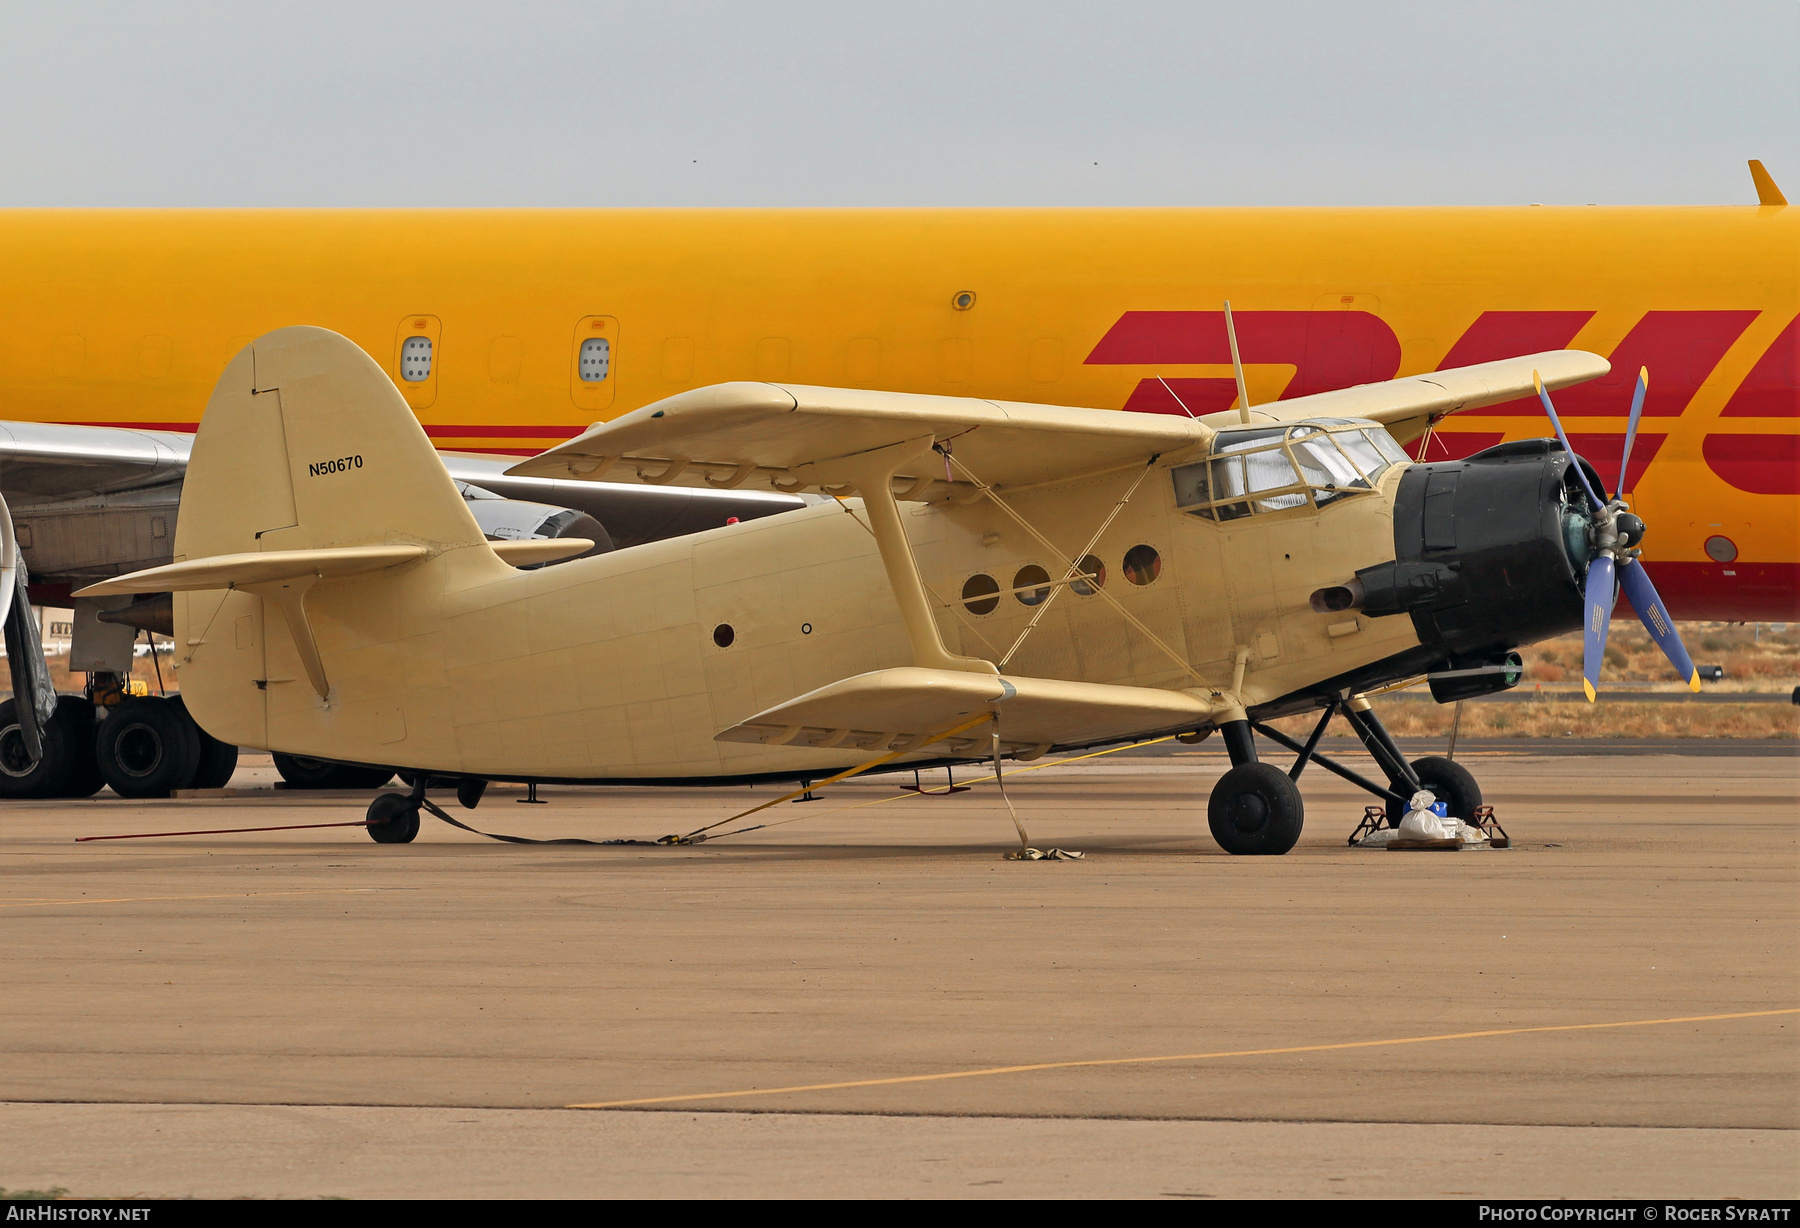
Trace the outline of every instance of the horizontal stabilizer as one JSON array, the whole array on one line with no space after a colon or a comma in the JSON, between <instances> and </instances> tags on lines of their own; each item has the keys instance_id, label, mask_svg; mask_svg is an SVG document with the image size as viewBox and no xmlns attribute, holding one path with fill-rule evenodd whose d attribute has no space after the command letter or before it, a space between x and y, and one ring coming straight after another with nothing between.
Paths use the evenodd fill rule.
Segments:
<instances>
[{"instance_id":1,"label":"horizontal stabilizer","mask_svg":"<svg viewBox=\"0 0 1800 1228\"><path fill-rule=\"evenodd\" d=\"M958 671L905 667L876 671L840 680L760 713L716 735L718 741L826 748L842 747L869 750L910 750L932 734L987 711L998 716L1001 741L1012 750L1104 742L1194 728L1211 720L1212 706L1205 698L1180 691L1025 677L998 677ZM951 743L957 753L975 753L990 743L990 730L979 728Z\"/></svg>"},{"instance_id":2,"label":"horizontal stabilizer","mask_svg":"<svg viewBox=\"0 0 1800 1228\"><path fill-rule=\"evenodd\" d=\"M175 563L130 573L83 588L73 595L82 597L126 594L242 588L305 577L331 579L383 569L410 562L426 554L426 547L414 544L389 545L228 554Z\"/></svg>"},{"instance_id":3,"label":"horizontal stabilizer","mask_svg":"<svg viewBox=\"0 0 1800 1228\"><path fill-rule=\"evenodd\" d=\"M547 538L506 541L495 541L488 543L501 560L516 568L568 559L592 550L595 544L591 539L575 538Z\"/></svg>"}]
</instances>

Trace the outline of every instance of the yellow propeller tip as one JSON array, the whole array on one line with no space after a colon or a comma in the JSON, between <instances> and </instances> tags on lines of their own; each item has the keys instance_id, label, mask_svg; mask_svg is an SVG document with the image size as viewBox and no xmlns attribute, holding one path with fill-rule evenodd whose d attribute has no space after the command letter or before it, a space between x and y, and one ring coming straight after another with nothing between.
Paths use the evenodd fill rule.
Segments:
<instances>
[{"instance_id":1,"label":"yellow propeller tip","mask_svg":"<svg viewBox=\"0 0 1800 1228\"><path fill-rule=\"evenodd\" d=\"M1534 387L1540 394L1543 389L1542 381L1538 370L1534 369L1533 373Z\"/></svg>"},{"instance_id":2,"label":"yellow propeller tip","mask_svg":"<svg viewBox=\"0 0 1800 1228\"><path fill-rule=\"evenodd\" d=\"M1589 703L1597 702L1597 694L1593 684L1584 677L1583 682L1584 692Z\"/></svg>"},{"instance_id":3,"label":"yellow propeller tip","mask_svg":"<svg viewBox=\"0 0 1800 1228\"><path fill-rule=\"evenodd\" d=\"M1702 689L1701 679L1696 668L1688 682L1688 684L1691 691L1698 692Z\"/></svg>"}]
</instances>

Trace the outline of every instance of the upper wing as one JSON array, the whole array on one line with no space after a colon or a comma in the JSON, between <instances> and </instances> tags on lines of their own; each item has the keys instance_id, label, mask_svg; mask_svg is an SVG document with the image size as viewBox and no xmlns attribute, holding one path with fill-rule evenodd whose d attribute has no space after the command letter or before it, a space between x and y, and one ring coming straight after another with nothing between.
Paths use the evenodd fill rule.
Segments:
<instances>
[{"instance_id":1,"label":"upper wing","mask_svg":"<svg viewBox=\"0 0 1800 1228\"><path fill-rule=\"evenodd\" d=\"M1585 351L1559 350L1433 372L1380 383L1362 385L1258 406L1252 413L1273 421L1296 421L1309 418L1363 418L1380 422L1404 444L1422 433L1428 423L1452 413L1534 396L1533 371L1540 374L1546 387L1555 390L1608 374L1611 366L1606 359ZM1236 411L1208 416L1207 421L1221 426L1237 419Z\"/></svg>"},{"instance_id":2,"label":"upper wing","mask_svg":"<svg viewBox=\"0 0 1800 1228\"><path fill-rule=\"evenodd\" d=\"M509 468L508 475L735 487L752 480L789 491L836 480L815 466L927 435L945 443L969 473L994 486L1012 486L1075 478L1184 449L1241 420L1236 410L1193 419L1105 410L851 389L736 382L695 389L640 408ZM1253 408L1252 421L1282 422L1313 418L1366 418L1382 423L1404 442L1444 415L1532 395L1534 369L1553 390L1602 375L1610 369L1605 358L1579 351L1554 351L1297 398ZM947 479L935 456L919 465L913 498Z\"/></svg>"},{"instance_id":3,"label":"upper wing","mask_svg":"<svg viewBox=\"0 0 1800 1228\"><path fill-rule=\"evenodd\" d=\"M734 382L693 390L635 410L509 469L513 475L601 480L610 475L661 484L683 481L730 488L755 478L788 489L820 484L805 468L929 435L948 442L958 460L986 483L1011 486L1106 470L1192 445L1208 432L1195 420L1114 411L863 390ZM942 462L929 456L913 479L943 482Z\"/></svg>"}]
</instances>

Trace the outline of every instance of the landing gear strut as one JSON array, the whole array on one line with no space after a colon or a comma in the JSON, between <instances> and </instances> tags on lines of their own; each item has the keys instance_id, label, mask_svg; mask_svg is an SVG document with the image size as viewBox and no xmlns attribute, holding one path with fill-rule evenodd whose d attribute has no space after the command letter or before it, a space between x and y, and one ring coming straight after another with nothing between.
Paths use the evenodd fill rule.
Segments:
<instances>
[{"instance_id":1,"label":"landing gear strut","mask_svg":"<svg viewBox=\"0 0 1800 1228\"><path fill-rule=\"evenodd\" d=\"M1431 755L1408 762L1368 702L1361 698L1346 700L1334 699L1327 704L1305 745L1261 722L1248 722L1254 731L1296 752L1297 757L1287 776L1296 781L1307 764L1312 761L1379 798L1385 807L1388 825L1396 828L1408 808L1412 795L1423 788L1446 804L1450 816L1472 823L1483 800L1479 786L1467 769L1447 758ZM1341 711L1388 782L1383 786L1317 751L1317 746L1332 717Z\"/></svg>"},{"instance_id":2,"label":"landing gear strut","mask_svg":"<svg viewBox=\"0 0 1800 1228\"><path fill-rule=\"evenodd\" d=\"M378 843L400 844L409 843L417 836L420 828L420 801L412 795L392 792L377 795L367 810L367 830L371 838ZM423 795L423 777L420 785L414 787L414 794Z\"/></svg>"},{"instance_id":3,"label":"landing gear strut","mask_svg":"<svg viewBox=\"0 0 1800 1228\"><path fill-rule=\"evenodd\" d=\"M1304 806L1299 790L1290 776L1272 765L1258 761L1250 721L1225 722L1219 727L1234 766L1216 784L1209 799L1208 816L1210 830L1221 847L1233 854L1280 855L1294 847L1302 831Z\"/></svg>"}]
</instances>

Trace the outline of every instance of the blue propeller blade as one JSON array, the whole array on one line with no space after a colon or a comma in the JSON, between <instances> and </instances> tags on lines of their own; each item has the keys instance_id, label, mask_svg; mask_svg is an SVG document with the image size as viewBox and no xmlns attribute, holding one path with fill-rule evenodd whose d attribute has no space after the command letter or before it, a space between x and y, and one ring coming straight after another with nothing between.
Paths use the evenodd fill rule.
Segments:
<instances>
[{"instance_id":1,"label":"blue propeller blade","mask_svg":"<svg viewBox=\"0 0 1800 1228\"><path fill-rule=\"evenodd\" d=\"M1615 595L1615 575L1614 562L1610 556L1600 555L1591 562L1588 569L1585 588L1586 618L1584 629L1584 662L1583 679L1585 696L1591 704L1597 700L1596 688L1604 658Z\"/></svg>"},{"instance_id":2,"label":"blue propeller blade","mask_svg":"<svg viewBox=\"0 0 1800 1228\"><path fill-rule=\"evenodd\" d=\"M1647 368L1641 367L1630 408L1619 481L1615 491L1621 497L1626 493L1627 477L1629 470L1629 463L1646 394L1648 381Z\"/></svg>"},{"instance_id":3,"label":"blue propeller blade","mask_svg":"<svg viewBox=\"0 0 1800 1228\"><path fill-rule=\"evenodd\" d=\"M1544 387L1538 372L1534 370L1533 375L1535 388L1558 438L1567 454L1594 509L1598 511L1604 508L1604 501L1598 496L1589 482L1585 472L1570 445L1547 391Z\"/></svg>"},{"instance_id":4,"label":"blue propeller blade","mask_svg":"<svg viewBox=\"0 0 1800 1228\"><path fill-rule=\"evenodd\" d=\"M1620 571L1619 579L1625 594L1649 633L1692 691L1699 692L1701 685L1697 670L1653 584L1641 564L1634 561L1626 564Z\"/></svg>"}]
</instances>

